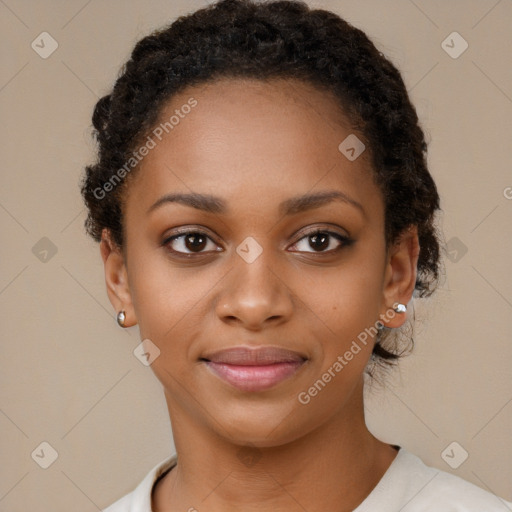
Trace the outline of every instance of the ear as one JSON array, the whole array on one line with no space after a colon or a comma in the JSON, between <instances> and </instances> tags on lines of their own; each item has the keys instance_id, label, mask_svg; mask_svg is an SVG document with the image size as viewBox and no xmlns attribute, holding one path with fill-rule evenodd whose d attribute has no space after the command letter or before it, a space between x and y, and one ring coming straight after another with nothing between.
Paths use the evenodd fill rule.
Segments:
<instances>
[{"instance_id":1,"label":"ear","mask_svg":"<svg viewBox=\"0 0 512 512\"><path fill-rule=\"evenodd\" d=\"M406 321L406 314L393 313L394 304L399 303L406 305L411 299L415 287L417 275L417 265L420 248L417 232L417 226L410 226L391 247L388 252L383 285L383 303L380 317L382 322L385 326L394 328L399 327Z\"/></svg>"},{"instance_id":2,"label":"ear","mask_svg":"<svg viewBox=\"0 0 512 512\"><path fill-rule=\"evenodd\" d=\"M102 237L100 243L100 252L104 264L105 276L108 297L116 312L124 310L126 315L125 327L131 327L137 323L133 306L128 280L124 256L120 248L113 241L109 230L104 228L102 232Z\"/></svg>"}]
</instances>

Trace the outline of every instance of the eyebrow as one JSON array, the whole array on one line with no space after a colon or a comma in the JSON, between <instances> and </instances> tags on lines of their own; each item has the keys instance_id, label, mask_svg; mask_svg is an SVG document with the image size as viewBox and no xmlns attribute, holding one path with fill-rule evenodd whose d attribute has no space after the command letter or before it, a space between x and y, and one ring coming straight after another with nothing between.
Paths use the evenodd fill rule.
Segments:
<instances>
[{"instance_id":1,"label":"eyebrow","mask_svg":"<svg viewBox=\"0 0 512 512\"><path fill-rule=\"evenodd\" d=\"M279 206L279 215L284 216L294 215L308 210L315 209L335 201L342 202L351 205L359 210L365 216L365 210L361 204L344 193L336 190L327 190L314 193L310 193L299 196L293 197L282 202ZM148 214L160 207L169 203L179 203L208 213L219 214L228 214L229 210L225 201L221 198L209 194L189 193L171 193L163 196L154 203L147 211Z\"/></svg>"}]
</instances>

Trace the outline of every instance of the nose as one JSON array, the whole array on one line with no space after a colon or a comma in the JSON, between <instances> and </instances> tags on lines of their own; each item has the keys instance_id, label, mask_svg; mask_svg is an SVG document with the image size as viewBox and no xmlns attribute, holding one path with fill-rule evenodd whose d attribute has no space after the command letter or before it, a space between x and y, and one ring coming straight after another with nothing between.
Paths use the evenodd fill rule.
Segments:
<instances>
[{"instance_id":1,"label":"nose","mask_svg":"<svg viewBox=\"0 0 512 512\"><path fill-rule=\"evenodd\" d=\"M289 284L285 282L286 277L281 269L264 254L270 250L266 249L255 261L248 263L237 255L234 256L235 260L234 266L224 281L224 285L216 304L216 313L223 322L240 325L249 330L261 330L270 324L276 326L289 320L293 310L293 294Z\"/></svg>"}]
</instances>

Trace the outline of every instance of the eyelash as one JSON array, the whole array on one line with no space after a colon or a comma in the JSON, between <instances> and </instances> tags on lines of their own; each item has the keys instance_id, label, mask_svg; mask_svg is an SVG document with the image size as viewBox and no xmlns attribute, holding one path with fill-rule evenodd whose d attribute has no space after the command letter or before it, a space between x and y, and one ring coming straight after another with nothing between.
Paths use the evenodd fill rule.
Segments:
<instances>
[{"instance_id":1,"label":"eyelash","mask_svg":"<svg viewBox=\"0 0 512 512\"><path fill-rule=\"evenodd\" d=\"M186 229L176 234L166 238L162 244L168 251L177 257L188 259L201 256L210 251L191 253L187 253L176 251L170 247L171 242L179 239L191 234L198 235L204 237L213 242L210 236L206 232L196 229ZM301 251L303 252L317 254L331 254L337 252L343 248L350 245L355 241L348 237L326 229L316 228L304 234L299 240L292 245L294 246L304 239L315 235L322 234L327 235L339 241L341 245L334 249L326 251ZM221 251L213 251L217 253Z\"/></svg>"}]
</instances>

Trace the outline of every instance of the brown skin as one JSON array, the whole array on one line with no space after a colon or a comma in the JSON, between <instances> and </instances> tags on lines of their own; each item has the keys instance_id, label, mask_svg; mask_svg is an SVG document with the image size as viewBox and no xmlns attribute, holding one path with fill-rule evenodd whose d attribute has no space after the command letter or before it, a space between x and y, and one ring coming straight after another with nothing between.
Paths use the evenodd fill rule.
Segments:
<instances>
[{"instance_id":1,"label":"brown skin","mask_svg":"<svg viewBox=\"0 0 512 512\"><path fill-rule=\"evenodd\" d=\"M333 97L306 83L278 80L267 83L251 80L226 80L190 88L171 99L161 117L164 121L193 96L199 103L145 158L127 188L125 208L125 246L122 252L111 241L107 229L100 244L109 297L116 311L125 310L127 327L139 324L141 339L149 338L162 351L151 367L164 387L179 463L155 488L153 511L172 512L196 509L210 511L351 511L365 499L393 461L397 451L374 437L365 426L363 400L363 374L372 350L372 340L305 406L298 401L298 393L308 390L349 347L358 334L380 319L389 327L400 327L407 315L389 315L394 302L408 304L414 289L419 248L416 227L412 228L386 253L383 198L369 171L368 151L351 163L337 147L352 132ZM305 354L308 360L296 374L265 392L242 392L214 376L199 359L207 352L243 344L279 346ZM278 204L291 197L321 190L340 190L363 205L364 214L349 204L337 201L287 217L278 214ZM227 214L209 213L177 203L167 203L148 214L148 209L163 195L173 192L213 194L225 200L229 209ZM172 256L168 248L193 254L197 237L187 244L185 238L161 245L179 226L200 229L210 237L191 260ZM348 236L355 242L348 246L332 237L318 250L305 230L317 227ZM250 265L235 250L247 236L253 237L264 250ZM241 453L259 456L255 464L244 463Z\"/></svg>"}]
</instances>

